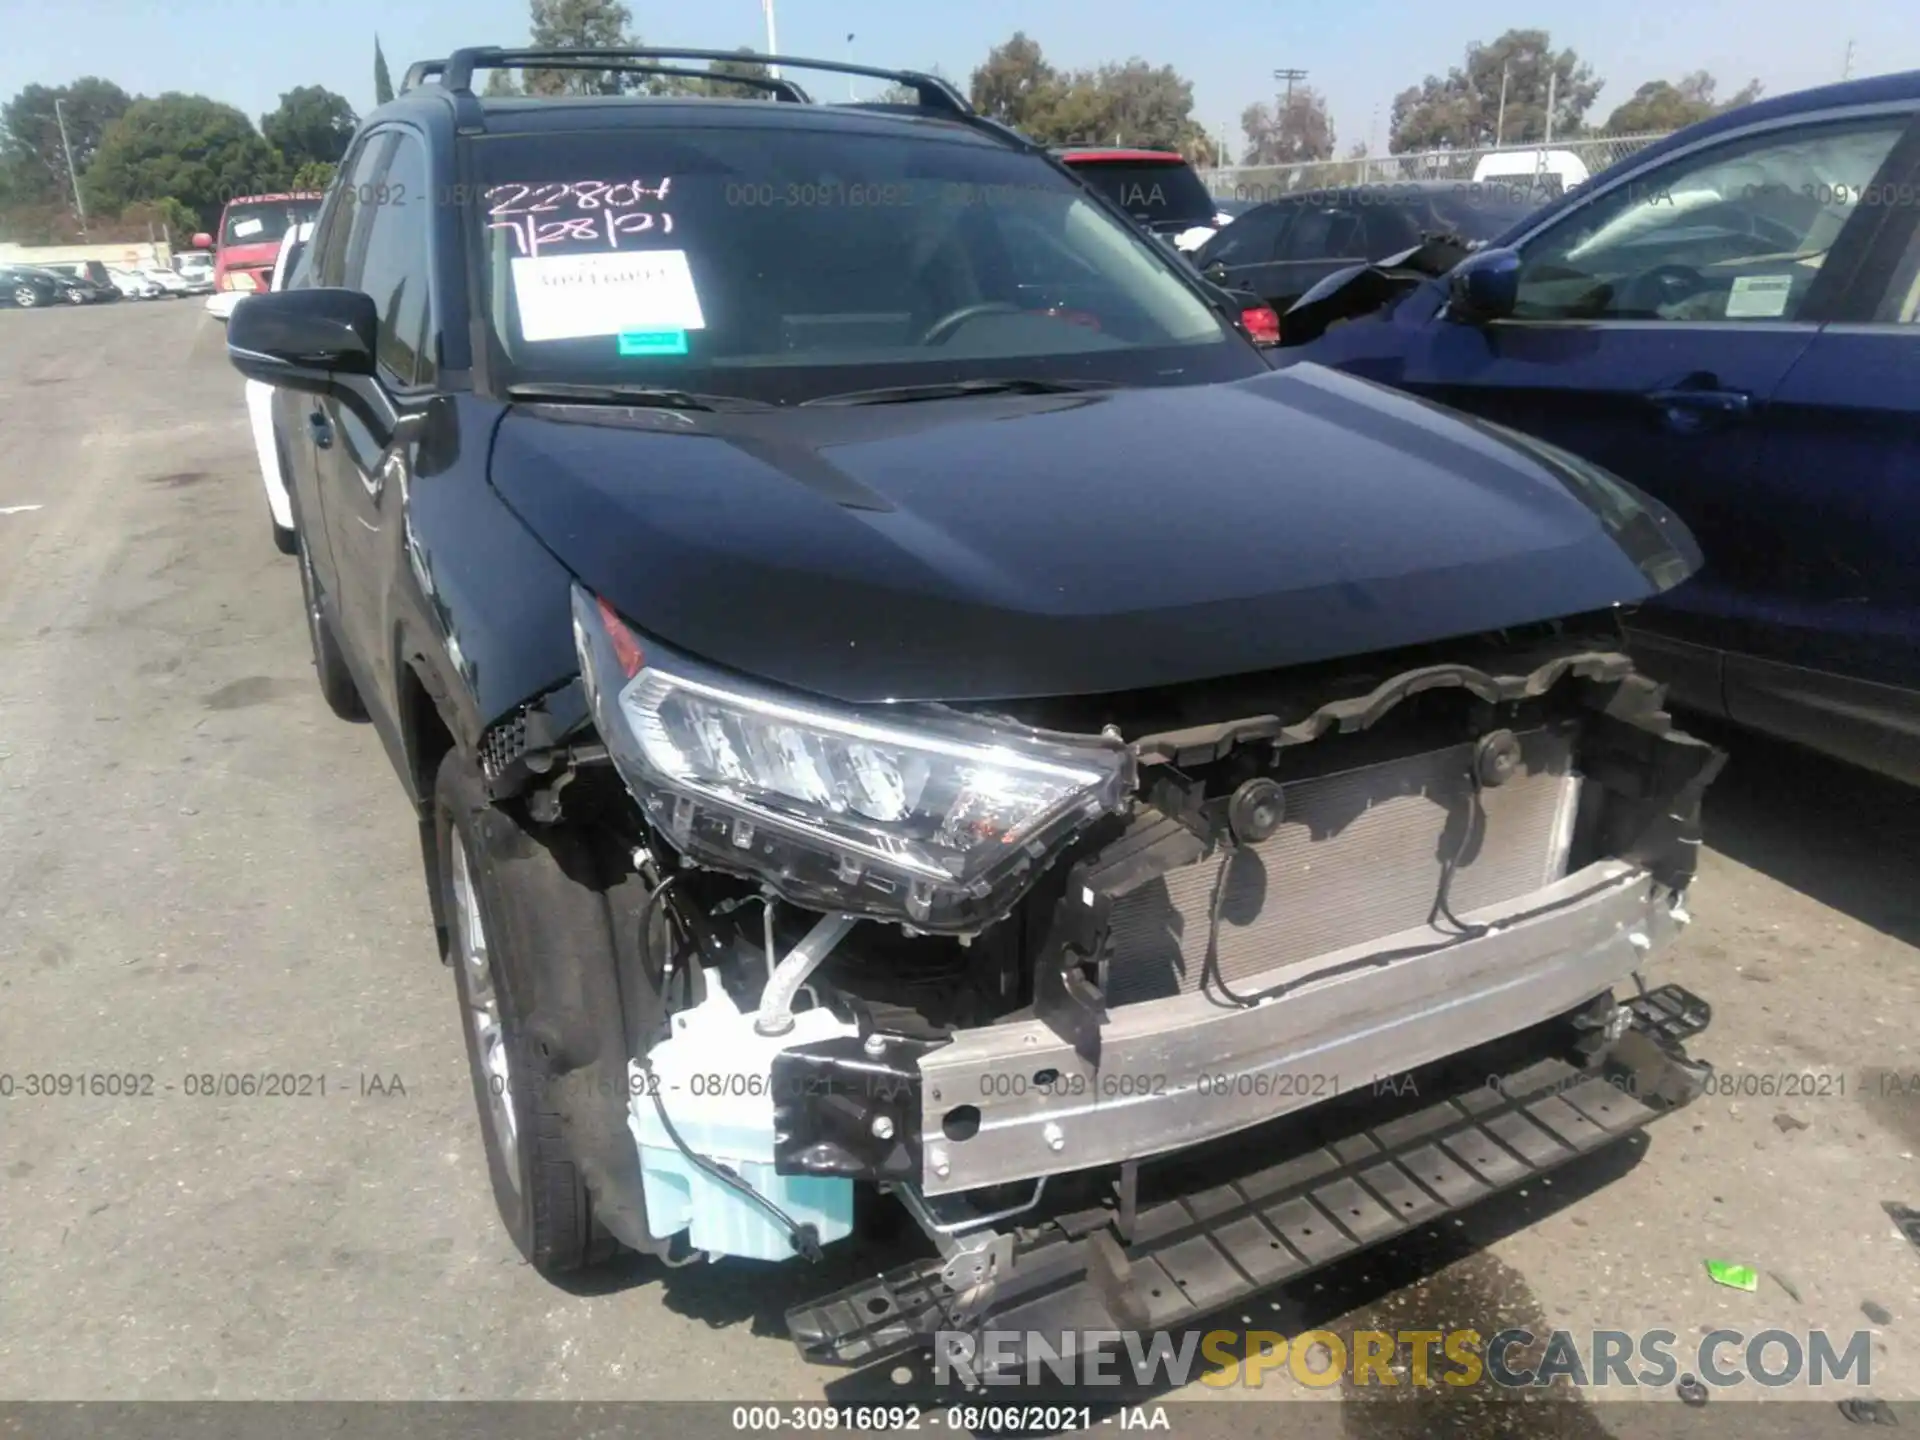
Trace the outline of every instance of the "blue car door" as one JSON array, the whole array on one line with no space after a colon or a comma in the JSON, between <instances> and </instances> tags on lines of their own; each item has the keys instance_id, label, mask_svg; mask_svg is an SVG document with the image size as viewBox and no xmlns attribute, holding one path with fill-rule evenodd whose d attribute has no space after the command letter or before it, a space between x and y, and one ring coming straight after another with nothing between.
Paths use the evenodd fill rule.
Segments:
<instances>
[{"instance_id":1,"label":"blue car door","mask_svg":"<svg viewBox=\"0 0 1920 1440\"><path fill-rule=\"evenodd\" d=\"M1887 173L1862 202L1878 206L1848 298L1785 378L1772 403L1797 422L1782 429L1750 500L1774 519L1771 582L1743 648L1725 657L1726 708L1733 719L1920 782L1920 143L1914 143L1903 173Z\"/></svg>"},{"instance_id":2,"label":"blue car door","mask_svg":"<svg viewBox=\"0 0 1920 1440\"><path fill-rule=\"evenodd\" d=\"M1589 458L1670 504L1692 528L1707 559L1699 575L1642 611L1637 621L1677 662L1667 671L1685 700L1721 710L1720 653L1778 645L1772 626L1793 568L1781 555L1835 539L1838 515L1804 499L1820 479L1805 454L1829 407L1818 395L1786 384L1815 347L1823 325L1862 303L1861 267L1884 207L1871 202L1912 153L1913 110L1880 106L1791 115L1720 132L1614 179L1513 242L1522 262L1513 316L1479 324L1447 319L1444 286L1426 286L1392 321L1402 343L1397 355L1356 356L1346 367L1527 432Z\"/></svg>"}]
</instances>

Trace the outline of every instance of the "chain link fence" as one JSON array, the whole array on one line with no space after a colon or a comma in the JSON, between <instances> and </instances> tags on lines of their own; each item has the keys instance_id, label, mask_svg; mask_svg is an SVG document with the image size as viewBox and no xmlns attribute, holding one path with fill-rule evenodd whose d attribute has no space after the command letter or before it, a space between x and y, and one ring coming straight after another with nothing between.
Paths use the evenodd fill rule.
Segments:
<instances>
[{"instance_id":1,"label":"chain link fence","mask_svg":"<svg viewBox=\"0 0 1920 1440\"><path fill-rule=\"evenodd\" d=\"M1571 155L1591 176L1667 135L1663 132L1631 135L1583 137L1542 146L1537 144L1439 150L1360 158L1266 166L1223 167L1198 171L1213 198L1261 201L1314 189L1423 180L1472 180L1483 159L1494 156L1512 157L1496 169L1502 180L1547 168L1546 156Z\"/></svg>"}]
</instances>

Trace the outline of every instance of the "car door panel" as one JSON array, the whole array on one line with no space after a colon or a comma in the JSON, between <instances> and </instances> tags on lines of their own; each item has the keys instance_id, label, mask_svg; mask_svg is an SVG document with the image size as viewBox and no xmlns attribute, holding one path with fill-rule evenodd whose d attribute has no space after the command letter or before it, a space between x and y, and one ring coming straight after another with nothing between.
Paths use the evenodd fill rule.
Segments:
<instances>
[{"instance_id":1,"label":"car door panel","mask_svg":"<svg viewBox=\"0 0 1920 1440\"><path fill-rule=\"evenodd\" d=\"M419 448L417 427L403 425L396 435L377 432L342 399L322 398L314 409L315 443L327 473L328 526L341 576L334 603L343 646L357 670L363 698L397 765L404 767L398 710L394 577L407 574L404 544L406 506ZM382 197L371 207L365 238L346 276L349 285L372 296L379 319L375 375L370 382L398 416L405 409L405 397L431 378L431 361L424 355L429 312L431 225L426 147L418 135L398 130L368 194Z\"/></svg>"},{"instance_id":2,"label":"car door panel","mask_svg":"<svg viewBox=\"0 0 1920 1440\"><path fill-rule=\"evenodd\" d=\"M1520 241L1520 291L1513 318L1464 324L1440 309L1407 354L1398 383L1561 445L1634 482L1673 507L1692 528L1706 559L1698 575L1642 611L1635 623L1674 640L1784 659L1794 658L1797 637L1779 626L1790 589L1819 546L1845 548L1838 514L1823 507L1818 467L1806 455L1845 422L1816 390L1792 381L1819 346L1822 324L1846 316L1887 210L1858 202L1904 166L1910 115L1809 115L1802 124L1733 135L1606 187Z\"/></svg>"},{"instance_id":3,"label":"car door panel","mask_svg":"<svg viewBox=\"0 0 1920 1440\"><path fill-rule=\"evenodd\" d=\"M1765 592L1774 544L1771 521L1749 502L1771 463L1771 449L1798 420L1773 402L1783 379L1816 338L1816 326L1689 327L1660 322L1571 325L1517 321L1478 326L1440 321L1409 359L1401 382L1418 393L1556 443L1649 490L1685 518L1707 557L1701 572L1645 612L1648 627L1700 644L1732 646L1758 591Z\"/></svg>"}]
</instances>

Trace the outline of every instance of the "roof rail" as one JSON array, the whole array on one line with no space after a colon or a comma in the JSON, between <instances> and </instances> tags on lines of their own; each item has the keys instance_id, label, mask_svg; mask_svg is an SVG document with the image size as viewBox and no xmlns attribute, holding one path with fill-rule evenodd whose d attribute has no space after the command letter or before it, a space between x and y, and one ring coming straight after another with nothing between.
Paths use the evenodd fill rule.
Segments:
<instances>
[{"instance_id":1,"label":"roof rail","mask_svg":"<svg viewBox=\"0 0 1920 1440\"><path fill-rule=\"evenodd\" d=\"M446 68L447 60L442 59L415 62L406 71L400 87L400 94L416 88L428 79L442 75Z\"/></svg>"},{"instance_id":2,"label":"roof rail","mask_svg":"<svg viewBox=\"0 0 1920 1440\"><path fill-rule=\"evenodd\" d=\"M442 86L456 95L471 95L475 70L516 68L641 69L621 62L679 60L727 61L759 64L768 68L789 67L880 79L915 90L921 107L942 111L957 117L972 117L975 112L966 99L949 83L935 76L913 71L895 71L837 61L808 59L740 50L670 49L652 47L513 49L496 47L470 47L457 50L443 62L423 62L429 67L437 65ZM754 77L692 71L701 78L719 78L729 82L751 84ZM689 73L663 70L656 73Z\"/></svg>"}]
</instances>

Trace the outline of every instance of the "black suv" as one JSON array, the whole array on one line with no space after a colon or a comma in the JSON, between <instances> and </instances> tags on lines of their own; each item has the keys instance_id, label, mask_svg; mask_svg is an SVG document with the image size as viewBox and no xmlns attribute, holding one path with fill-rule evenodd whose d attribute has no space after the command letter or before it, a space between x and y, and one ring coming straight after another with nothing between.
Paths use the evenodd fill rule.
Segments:
<instances>
[{"instance_id":1,"label":"black suv","mask_svg":"<svg viewBox=\"0 0 1920 1440\"><path fill-rule=\"evenodd\" d=\"M927 1231L930 1257L788 1317L810 1357L872 1359L1034 1299L1159 1326L1526 1178L1692 1097L1701 1077L1677 1042L1704 1014L1682 991L1613 999L1681 925L1715 751L1678 733L1621 651L1617 615L1695 568L1693 542L1664 509L1575 457L1314 366L1273 373L1202 282L1045 149L978 115L939 78L767 56L766 98L481 98L474 72L509 65L676 77L728 51L465 51L421 66L354 139L291 288L242 302L227 330L235 366L270 384L320 687L337 714L371 719L417 809L433 915L454 972L496 1199L516 1244L548 1273L618 1251L792 1261L850 1233L856 1186L890 1192ZM1374 1078L1420 1070L1419 1106L1471 1089L1443 1155L1418 1124L1347 1106ZM810 66L909 86L915 104L816 105L788 72Z\"/></svg>"}]
</instances>

